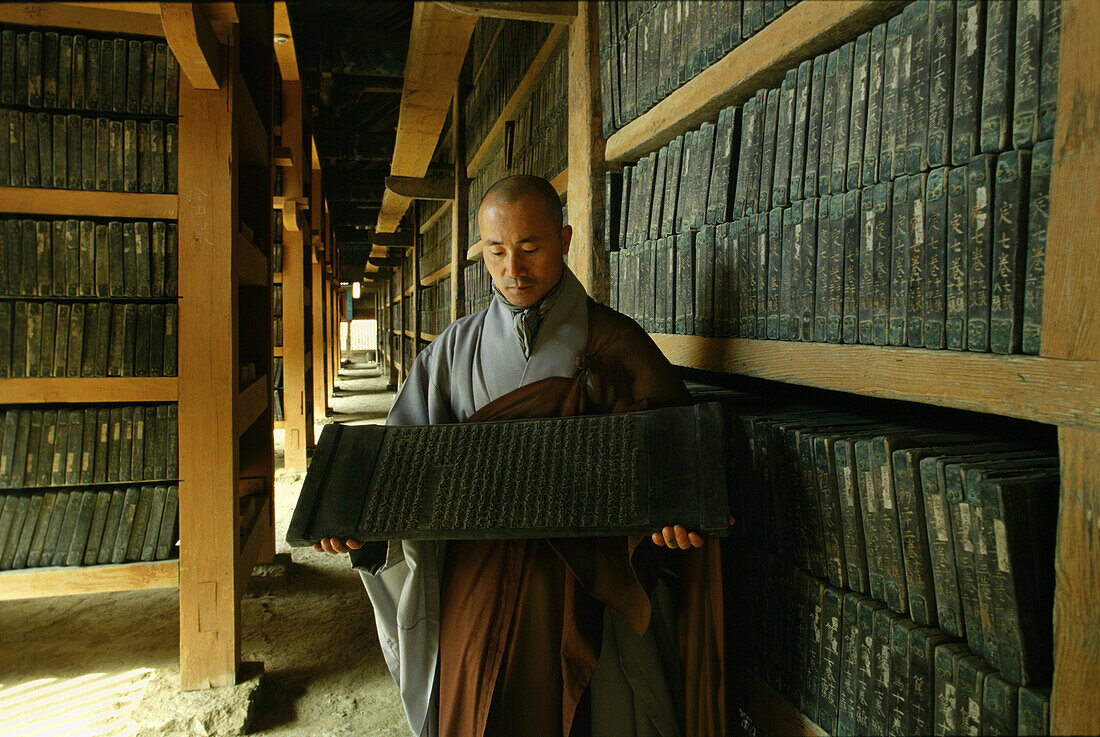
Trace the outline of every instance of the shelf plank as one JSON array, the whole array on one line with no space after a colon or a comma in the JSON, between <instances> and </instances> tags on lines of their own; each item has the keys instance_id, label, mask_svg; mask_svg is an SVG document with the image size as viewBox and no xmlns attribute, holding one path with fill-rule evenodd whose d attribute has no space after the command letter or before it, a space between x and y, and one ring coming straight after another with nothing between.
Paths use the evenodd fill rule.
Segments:
<instances>
[{"instance_id":1,"label":"shelf plank","mask_svg":"<svg viewBox=\"0 0 1100 737\"><path fill-rule=\"evenodd\" d=\"M238 395L235 410L235 417L236 435L239 436L255 422L270 405L272 397L268 387L267 375L265 374L254 381Z\"/></svg>"},{"instance_id":2,"label":"shelf plank","mask_svg":"<svg viewBox=\"0 0 1100 737\"><path fill-rule=\"evenodd\" d=\"M1100 405L1094 399L1100 395L1100 362L1081 362L1030 356L1013 356L908 348L701 337L655 333L652 338L672 363L698 369L737 374L876 397L917 402L986 413L991 413L1058 425L1091 428L1100 428Z\"/></svg>"},{"instance_id":3,"label":"shelf plank","mask_svg":"<svg viewBox=\"0 0 1100 737\"><path fill-rule=\"evenodd\" d=\"M0 600L11 600L58 596L179 587L179 561L175 559L160 561L90 566L56 567L15 570L0 573Z\"/></svg>"},{"instance_id":4,"label":"shelf plank","mask_svg":"<svg viewBox=\"0 0 1100 737\"><path fill-rule=\"evenodd\" d=\"M605 157L608 162L635 160L659 148L676 136L716 117L722 108L741 102L760 89L778 84L786 72L805 59L851 40L880 21L892 15L905 4L904 0L832 0L828 2L802 2L788 9L778 18L637 118L610 136L606 143Z\"/></svg>"},{"instance_id":5,"label":"shelf plank","mask_svg":"<svg viewBox=\"0 0 1100 737\"><path fill-rule=\"evenodd\" d=\"M415 339L415 335L412 331L408 330L404 330L403 332L404 336L409 338L411 339Z\"/></svg>"},{"instance_id":6,"label":"shelf plank","mask_svg":"<svg viewBox=\"0 0 1100 737\"><path fill-rule=\"evenodd\" d=\"M178 401L178 382L176 377L103 377L97 378L11 378L0 381L0 405L28 403L173 402Z\"/></svg>"},{"instance_id":7,"label":"shelf plank","mask_svg":"<svg viewBox=\"0 0 1100 737\"><path fill-rule=\"evenodd\" d=\"M468 249L466 256L466 260L471 262L481 260L482 257L483 241L479 240Z\"/></svg>"},{"instance_id":8,"label":"shelf plank","mask_svg":"<svg viewBox=\"0 0 1100 737\"><path fill-rule=\"evenodd\" d=\"M435 340L438 336L437 334L433 334L421 331L420 340L430 342Z\"/></svg>"},{"instance_id":9,"label":"shelf plank","mask_svg":"<svg viewBox=\"0 0 1100 737\"><path fill-rule=\"evenodd\" d=\"M459 14L432 3L417 3L414 8L394 150L389 175L419 178L424 177L440 138L477 18L473 16ZM377 222L376 232L394 232L412 200L386 190Z\"/></svg>"},{"instance_id":10,"label":"shelf plank","mask_svg":"<svg viewBox=\"0 0 1100 737\"><path fill-rule=\"evenodd\" d=\"M257 561L264 543L271 534L271 529L273 524L269 498L261 502L260 510L247 533L241 541L240 554L236 562L237 569L236 582L236 595L238 599L243 595L244 591L251 579L251 572Z\"/></svg>"},{"instance_id":11,"label":"shelf plank","mask_svg":"<svg viewBox=\"0 0 1100 737\"><path fill-rule=\"evenodd\" d=\"M514 91L505 104L496 120L467 163L467 177L473 178L487 161L490 155L496 148L503 133L506 122L513 119L519 112L541 80L553 53L568 31L568 26L556 25L550 31L546 39Z\"/></svg>"},{"instance_id":12,"label":"shelf plank","mask_svg":"<svg viewBox=\"0 0 1100 737\"><path fill-rule=\"evenodd\" d=\"M285 430L285 422L282 420L273 421L273 430Z\"/></svg>"},{"instance_id":13,"label":"shelf plank","mask_svg":"<svg viewBox=\"0 0 1100 737\"><path fill-rule=\"evenodd\" d=\"M273 348L273 357L284 357L284 346L277 346Z\"/></svg>"},{"instance_id":14,"label":"shelf plank","mask_svg":"<svg viewBox=\"0 0 1100 737\"><path fill-rule=\"evenodd\" d=\"M438 282L451 275L452 265L449 263L426 277L422 278L420 282L421 286L429 286Z\"/></svg>"},{"instance_id":15,"label":"shelf plank","mask_svg":"<svg viewBox=\"0 0 1100 737\"><path fill-rule=\"evenodd\" d=\"M419 231L422 234L426 233L439 219L445 215L449 215L451 211L453 200L443 201L437 209L420 224Z\"/></svg>"},{"instance_id":16,"label":"shelf plank","mask_svg":"<svg viewBox=\"0 0 1100 737\"><path fill-rule=\"evenodd\" d=\"M731 679L730 688L734 702L739 704L761 734L789 735L793 737L827 737L828 733L798 709L793 704L758 677L754 675L745 675ZM737 715L728 713L727 720L734 720Z\"/></svg>"},{"instance_id":17,"label":"shelf plank","mask_svg":"<svg viewBox=\"0 0 1100 737\"><path fill-rule=\"evenodd\" d=\"M282 284L283 279L282 272L274 272L272 275L272 284Z\"/></svg>"},{"instance_id":18,"label":"shelf plank","mask_svg":"<svg viewBox=\"0 0 1100 737\"><path fill-rule=\"evenodd\" d=\"M267 257L250 241L242 234L238 232L233 235L233 252L234 270L241 283L254 286L267 286L271 272Z\"/></svg>"},{"instance_id":19,"label":"shelf plank","mask_svg":"<svg viewBox=\"0 0 1100 737\"><path fill-rule=\"evenodd\" d=\"M152 14L138 10L134 12L122 10L131 3L112 3L120 9L108 8L106 3L84 4L52 2L0 4L0 23L10 23L64 28L79 31L107 32L113 34L133 34L158 37L164 37L164 32L159 12ZM141 2L133 6L142 6Z\"/></svg>"},{"instance_id":20,"label":"shelf plank","mask_svg":"<svg viewBox=\"0 0 1100 737\"><path fill-rule=\"evenodd\" d=\"M234 78L234 104L237 114L237 120L240 125L238 139L244 160L254 165L267 168L270 164L270 155L271 137L268 132L268 128L261 119L251 93L244 79L238 71Z\"/></svg>"},{"instance_id":21,"label":"shelf plank","mask_svg":"<svg viewBox=\"0 0 1100 737\"><path fill-rule=\"evenodd\" d=\"M28 214L72 217L91 216L110 218L133 218L161 220L175 220L178 216L178 197L174 194L153 194L14 187L0 186L0 212L15 212Z\"/></svg>"}]
</instances>

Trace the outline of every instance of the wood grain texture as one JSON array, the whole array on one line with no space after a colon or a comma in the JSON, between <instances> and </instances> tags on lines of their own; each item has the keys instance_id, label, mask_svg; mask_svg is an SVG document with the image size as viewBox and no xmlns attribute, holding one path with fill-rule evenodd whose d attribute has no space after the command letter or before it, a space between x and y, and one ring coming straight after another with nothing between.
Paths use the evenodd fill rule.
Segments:
<instances>
[{"instance_id":1,"label":"wood grain texture","mask_svg":"<svg viewBox=\"0 0 1100 737\"><path fill-rule=\"evenodd\" d=\"M309 267L311 283L312 365L313 412L323 416L328 414L329 380L326 364L326 351L325 303L327 296L327 284L324 274L324 238L320 237L326 232L327 215L323 206L311 208L311 227L314 234L313 258ZM315 202L322 203L324 194L322 173L318 156L313 156L314 167L311 171L311 192Z\"/></svg>"},{"instance_id":2,"label":"wood grain texture","mask_svg":"<svg viewBox=\"0 0 1100 737\"><path fill-rule=\"evenodd\" d=\"M11 404L34 403L161 402L175 402L178 398L178 380L174 377L126 377L119 378L11 378L0 381L0 405Z\"/></svg>"},{"instance_id":3,"label":"wood grain texture","mask_svg":"<svg viewBox=\"0 0 1100 737\"><path fill-rule=\"evenodd\" d=\"M159 561L83 567L63 567L7 571L0 574L0 601L33 598L164 588L174 588L179 585L180 565L178 560Z\"/></svg>"},{"instance_id":4,"label":"wood grain texture","mask_svg":"<svg viewBox=\"0 0 1100 737\"><path fill-rule=\"evenodd\" d=\"M437 4L458 13L473 15L477 17L561 24L570 24L578 16L578 2L574 0L528 0L504 2L491 2L464 0L437 0Z\"/></svg>"},{"instance_id":5,"label":"wood grain texture","mask_svg":"<svg viewBox=\"0 0 1100 737\"><path fill-rule=\"evenodd\" d=\"M475 16L457 14L432 3L417 3L414 7L394 151L390 171L391 175L417 178L424 177L443 129L476 20ZM375 229L379 232L394 232L412 200L386 190Z\"/></svg>"},{"instance_id":6,"label":"wood grain texture","mask_svg":"<svg viewBox=\"0 0 1100 737\"><path fill-rule=\"evenodd\" d=\"M187 77L193 88L211 90L221 87L223 76L222 48L214 29L198 3L186 2L161 3L161 21L167 43L178 61L181 75Z\"/></svg>"},{"instance_id":7,"label":"wood grain texture","mask_svg":"<svg viewBox=\"0 0 1100 737\"><path fill-rule=\"evenodd\" d=\"M573 232L568 259L568 264L588 293L596 302L607 303L609 290L609 260L602 242L603 224L605 211L603 178L605 167L601 117L598 36L595 2L581 1L575 22L569 26L568 49L568 165L565 177L569 194L568 213Z\"/></svg>"},{"instance_id":8,"label":"wood grain texture","mask_svg":"<svg viewBox=\"0 0 1100 737\"><path fill-rule=\"evenodd\" d=\"M554 52L568 33L568 26L556 26L549 33L515 90L505 103L500 114L468 162L466 173L472 179L487 161L489 157L498 148L507 121L514 120L545 74L547 66ZM462 160L456 157L456 161Z\"/></svg>"},{"instance_id":9,"label":"wood grain texture","mask_svg":"<svg viewBox=\"0 0 1100 737\"><path fill-rule=\"evenodd\" d=\"M449 173L445 175L434 174L419 178L400 176L387 176L385 180L386 189L406 197L416 199L446 201L451 200L454 194L454 187L453 176Z\"/></svg>"},{"instance_id":10,"label":"wood grain texture","mask_svg":"<svg viewBox=\"0 0 1100 737\"><path fill-rule=\"evenodd\" d=\"M9 187L0 187L0 212L17 212L42 215L74 217L92 215L108 218L176 219L178 215L178 196L173 194L149 194Z\"/></svg>"},{"instance_id":11,"label":"wood grain texture","mask_svg":"<svg viewBox=\"0 0 1100 737\"><path fill-rule=\"evenodd\" d=\"M673 364L701 369L731 373L870 396L923 403L1020 418L1066 426L1100 428L1100 363L1060 360L1029 356L1011 356L891 347L701 337L655 333L653 339Z\"/></svg>"},{"instance_id":12,"label":"wood grain texture","mask_svg":"<svg viewBox=\"0 0 1100 737\"><path fill-rule=\"evenodd\" d=\"M1051 700L1051 734L1079 735L1100 733L1100 609L1097 605L1100 591L1100 431L1071 428L1059 428L1062 479L1055 563L1054 648L1055 669Z\"/></svg>"},{"instance_id":13,"label":"wood grain texture","mask_svg":"<svg viewBox=\"0 0 1100 737\"><path fill-rule=\"evenodd\" d=\"M233 82L218 90L195 90L185 74L180 78L179 200L179 251L181 255L179 273L179 384L188 388L179 398L180 539L180 661L182 686L189 690L234 684L240 657L240 612L236 591L238 450L235 428L238 377L237 304L232 252L238 221L233 142Z\"/></svg>"},{"instance_id":14,"label":"wood grain texture","mask_svg":"<svg viewBox=\"0 0 1100 737\"><path fill-rule=\"evenodd\" d=\"M235 408L235 419L236 435L240 435L252 425L263 413L268 408L271 391L269 387L268 375L264 374L255 380L238 395Z\"/></svg>"},{"instance_id":15,"label":"wood grain texture","mask_svg":"<svg viewBox=\"0 0 1100 737\"><path fill-rule=\"evenodd\" d=\"M284 43L274 45L276 59L283 81L296 81L300 79L295 43L290 23L288 10L285 0L278 0L274 5L274 33L286 36L288 40Z\"/></svg>"},{"instance_id":16,"label":"wood grain texture","mask_svg":"<svg viewBox=\"0 0 1100 737\"><path fill-rule=\"evenodd\" d=\"M142 9L120 10L119 6L129 8L130 3L109 3L81 5L70 3L43 2L39 3L0 3L0 23L7 23L48 26L83 31L132 34L163 37L164 33L159 14L159 3L134 3L134 5L156 5L156 14L150 14Z\"/></svg>"},{"instance_id":17,"label":"wood grain texture","mask_svg":"<svg viewBox=\"0 0 1100 737\"><path fill-rule=\"evenodd\" d=\"M277 280L272 278L270 271L270 264L266 256L260 252L258 248L241 233L237 232L232 236L234 270L240 283L255 286L265 286L270 278L273 283L281 282L281 273Z\"/></svg>"},{"instance_id":18,"label":"wood grain texture","mask_svg":"<svg viewBox=\"0 0 1100 737\"><path fill-rule=\"evenodd\" d=\"M421 278L420 284L425 287L430 286L445 278L450 277L453 268L449 262L433 273Z\"/></svg>"},{"instance_id":19,"label":"wood grain texture","mask_svg":"<svg viewBox=\"0 0 1100 737\"><path fill-rule=\"evenodd\" d=\"M904 0L803 0L668 96L644 114L632 121L607 139L606 161L626 162L635 160L661 147L677 135L716 118L721 109L732 104L739 104L760 89L778 84L789 69L818 53L836 48L893 14L904 4Z\"/></svg>"},{"instance_id":20,"label":"wood grain texture","mask_svg":"<svg viewBox=\"0 0 1100 737\"><path fill-rule=\"evenodd\" d=\"M463 279L468 241L467 224L469 209L468 183L465 176L465 157L466 117L461 92L457 89L452 99L451 117L452 123L450 133L454 167L454 198L451 204L449 215L451 219L451 238L449 260L452 276L448 309L449 323L454 321L465 314L465 284Z\"/></svg>"},{"instance_id":21,"label":"wood grain texture","mask_svg":"<svg viewBox=\"0 0 1100 737\"><path fill-rule=\"evenodd\" d=\"M302 211L299 206L304 199L305 165L304 147L303 90L301 81L283 81L282 142L291 148L293 159L299 166L283 169L283 190L285 199L283 225L283 270L284 428L284 468L305 472L307 464L307 435L313 432L307 421L307 399L312 402L312 387L308 384L305 337L306 290L305 231L309 230L309 222L296 216ZM291 201L296 203L293 209L296 217L287 217Z\"/></svg>"},{"instance_id":22,"label":"wood grain texture","mask_svg":"<svg viewBox=\"0 0 1100 737\"><path fill-rule=\"evenodd\" d=\"M1100 4L1089 0L1063 0L1054 158L1051 174L1051 191L1043 306L1041 355L1060 358L1100 360L1100 253L1100 169L1096 166L1100 158L1100 55L1097 51L1096 40L1100 31Z\"/></svg>"}]
</instances>

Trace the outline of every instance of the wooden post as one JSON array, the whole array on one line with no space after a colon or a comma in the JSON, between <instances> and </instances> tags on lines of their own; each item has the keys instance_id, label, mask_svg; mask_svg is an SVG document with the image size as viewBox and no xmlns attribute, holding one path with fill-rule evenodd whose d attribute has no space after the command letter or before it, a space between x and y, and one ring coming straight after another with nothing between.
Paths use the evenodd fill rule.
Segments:
<instances>
[{"instance_id":1,"label":"wooden post","mask_svg":"<svg viewBox=\"0 0 1100 737\"><path fill-rule=\"evenodd\" d=\"M305 269L308 225L298 208L284 208L283 228L283 329L284 365L284 468L304 472L307 464L307 435L313 432L307 424L307 381L305 359ZM299 80L283 81L283 97L282 142L292 151L292 159L297 165L283 169L283 194L288 200L303 197L304 139L303 133L302 84Z\"/></svg>"},{"instance_id":2,"label":"wooden post","mask_svg":"<svg viewBox=\"0 0 1100 737\"><path fill-rule=\"evenodd\" d=\"M328 401L325 344L325 299L324 252L318 248L325 226L321 169L319 159L313 158L311 192L312 205L310 213L311 221L310 246L309 247L311 274L312 365L312 386L313 412L328 415Z\"/></svg>"},{"instance_id":3,"label":"wooden post","mask_svg":"<svg viewBox=\"0 0 1100 737\"><path fill-rule=\"evenodd\" d=\"M603 183L605 142L602 135L596 3L583 0L579 3L577 16L568 29L568 185L567 204L573 235L568 264L594 300L606 304L609 294L609 261L602 242L604 211L604 187Z\"/></svg>"},{"instance_id":4,"label":"wooden post","mask_svg":"<svg viewBox=\"0 0 1100 737\"><path fill-rule=\"evenodd\" d=\"M240 614L237 598L238 508L236 491L238 460L235 416L238 317L232 251L237 219L232 76L219 89L198 90L181 74L179 98L179 346L179 384L188 388L179 395L179 436L190 441L179 443L180 501L180 670L184 690L233 685L240 656ZM222 70L235 68L234 49L230 47L230 62Z\"/></svg>"},{"instance_id":5,"label":"wooden post","mask_svg":"<svg viewBox=\"0 0 1100 737\"><path fill-rule=\"evenodd\" d=\"M1100 4L1090 0L1063 0L1056 126L1052 174L1042 328L1042 354L1051 358L1100 361L1100 294L1095 287L1100 277L1100 251L1097 247L1097 234L1100 230L1100 172L1095 165L1100 153L1100 57L1096 55L1095 39L1100 30ZM1100 734L1100 727L1100 589L1100 431L1061 427L1058 431L1062 478L1055 567L1054 640L1054 675L1051 702L1051 734Z\"/></svg>"},{"instance_id":6,"label":"wooden post","mask_svg":"<svg viewBox=\"0 0 1100 737\"><path fill-rule=\"evenodd\" d=\"M460 82L455 92L452 104L452 151L454 163L454 196L451 212L451 283L449 313L450 323L464 315L465 306L463 271L466 264L466 254L468 246L468 184L466 176L465 151L465 115L460 93L462 86Z\"/></svg>"}]
</instances>

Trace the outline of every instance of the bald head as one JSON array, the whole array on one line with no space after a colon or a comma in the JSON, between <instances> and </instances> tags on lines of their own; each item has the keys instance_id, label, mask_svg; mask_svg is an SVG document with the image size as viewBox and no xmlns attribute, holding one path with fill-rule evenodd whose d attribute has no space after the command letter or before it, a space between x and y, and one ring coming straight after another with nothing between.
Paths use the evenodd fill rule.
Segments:
<instances>
[{"instance_id":1,"label":"bald head","mask_svg":"<svg viewBox=\"0 0 1100 737\"><path fill-rule=\"evenodd\" d=\"M529 175L514 175L499 180L490 187L484 196L479 207L479 212L487 206L495 204L511 204L527 197L535 198L544 205L548 218L555 229L560 230L563 226L560 198L549 181L540 177Z\"/></svg>"}]
</instances>

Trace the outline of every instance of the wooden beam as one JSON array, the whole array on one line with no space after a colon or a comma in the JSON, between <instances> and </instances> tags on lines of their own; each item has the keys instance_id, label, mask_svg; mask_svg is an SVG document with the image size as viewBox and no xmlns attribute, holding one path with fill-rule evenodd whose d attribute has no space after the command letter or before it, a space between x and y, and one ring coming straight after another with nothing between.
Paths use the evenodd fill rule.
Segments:
<instances>
[{"instance_id":1,"label":"wooden beam","mask_svg":"<svg viewBox=\"0 0 1100 737\"><path fill-rule=\"evenodd\" d=\"M80 566L6 571L0 574L0 601L22 599L162 588L176 588L179 584L179 560L174 560L84 567Z\"/></svg>"},{"instance_id":2,"label":"wooden beam","mask_svg":"<svg viewBox=\"0 0 1100 737\"><path fill-rule=\"evenodd\" d=\"M1097 246L1097 231L1100 226L1100 173L1094 165L1100 153L1100 58L1096 53L1096 39L1100 31L1100 4L1092 0L1066 0L1062 2L1056 122L1044 285L1041 354L1050 358L1086 361L1089 366L1100 367L1100 296L1095 288L1100 276L1100 250ZM1100 734L1100 607L1100 523L1100 432L1096 426L1087 430L1060 426L1059 445L1062 478L1055 559L1055 587L1053 621L1054 673L1051 697L1050 734ZM1097 406L1097 390L1081 383L1081 403ZM1039 397L1029 396L1029 400L1041 404Z\"/></svg>"},{"instance_id":3,"label":"wooden beam","mask_svg":"<svg viewBox=\"0 0 1100 737\"><path fill-rule=\"evenodd\" d=\"M421 178L417 178L398 176L387 176L385 182L387 190L403 196L415 199L445 201L453 199L454 195L454 187L453 176L447 175L431 175Z\"/></svg>"},{"instance_id":4,"label":"wooden beam","mask_svg":"<svg viewBox=\"0 0 1100 737\"><path fill-rule=\"evenodd\" d=\"M578 16L578 3L574 0L531 0L500 2L461 0L436 0L436 4L458 13L471 15L482 18L498 18L508 20L531 21L568 25Z\"/></svg>"},{"instance_id":5,"label":"wooden beam","mask_svg":"<svg viewBox=\"0 0 1100 737\"><path fill-rule=\"evenodd\" d=\"M300 77L298 62L296 55L296 50L287 7L285 0L280 0L274 4L274 34L278 36L284 36L288 39L283 43L278 43L274 45L276 60L278 64L281 76L284 81L298 81Z\"/></svg>"},{"instance_id":6,"label":"wooden beam","mask_svg":"<svg viewBox=\"0 0 1100 737\"><path fill-rule=\"evenodd\" d=\"M7 23L65 28L80 32L99 32L133 34L158 37L164 36L160 15L159 3L104 3L84 4L42 2L38 3L0 3L0 23ZM130 9L132 5L140 6L149 5L157 6L154 15L138 9Z\"/></svg>"},{"instance_id":7,"label":"wooden beam","mask_svg":"<svg viewBox=\"0 0 1100 737\"><path fill-rule=\"evenodd\" d=\"M390 171L391 175L417 178L424 177L439 140L477 18L469 15L458 14L430 3L417 3L414 8L395 146ZM383 196L382 208L377 219L377 230L381 232L395 232L412 199L387 191Z\"/></svg>"},{"instance_id":8,"label":"wooden beam","mask_svg":"<svg viewBox=\"0 0 1100 737\"><path fill-rule=\"evenodd\" d=\"M601 120L598 33L595 3L585 2L582 8L582 15L569 27L568 50L568 174L568 213L573 235L567 262L594 301L607 304L609 292L609 259L602 242L604 211L604 145Z\"/></svg>"},{"instance_id":9,"label":"wooden beam","mask_svg":"<svg viewBox=\"0 0 1100 737\"><path fill-rule=\"evenodd\" d=\"M673 364L703 370L730 373L869 396L922 403L1026 419L1044 423L1100 430L1100 405L1094 399L1100 395L1100 362L1060 360L1033 356L1015 356L908 348L654 334L653 339Z\"/></svg>"},{"instance_id":10,"label":"wooden beam","mask_svg":"<svg viewBox=\"0 0 1100 737\"><path fill-rule=\"evenodd\" d=\"M452 102L452 125L451 129L454 170L453 182L454 190L454 198L451 209L451 237L449 261L454 277L451 281L450 302L448 307L449 321L452 322L463 316L465 300L465 287L462 275L466 264L465 253L467 249L468 233L467 228L468 206L468 185L465 175L465 153L466 117L460 91L456 90Z\"/></svg>"},{"instance_id":11,"label":"wooden beam","mask_svg":"<svg viewBox=\"0 0 1100 737\"><path fill-rule=\"evenodd\" d=\"M633 161L663 146L677 135L715 118L722 108L742 101L760 89L777 84L786 72L803 60L823 51L834 49L897 12L905 0L831 0L827 2L801 2L786 10L781 16L651 108L608 138L605 157L607 161Z\"/></svg>"},{"instance_id":12,"label":"wooden beam","mask_svg":"<svg viewBox=\"0 0 1100 737\"><path fill-rule=\"evenodd\" d=\"M101 217L164 219L176 219L178 214L178 196L173 194L152 194L65 190L17 187L0 187L0 212L32 212L36 214L54 216L86 216L90 211Z\"/></svg>"},{"instance_id":13,"label":"wooden beam","mask_svg":"<svg viewBox=\"0 0 1100 737\"><path fill-rule=\"evenodd\" d=\"M380 258L372 257L368 259L368 264L370 264L382 268L400 268L403 259L398 258Z\"/></svg>"},{"instance_id":14,"label":"wooden beam","mask_svg":"<svg viewBox=\"0 0 1100 737\"><path fill-rule=\"evenodd\" d=\"M370 241L374 246L397 247L401 247L408 248L413 246L413 230L402 231L389 233L382 233L376 232L371 235Z\"/></svg>"},{"instance_id":15,"label":"wooden beam","mask_svg":"<svg viewBox=\"0 0 1100 737\"><path fill-rule=\"evenodd\" d=\"M173 377L125 377L121 378L7 378L0 382L0 405L31 403L93 403L106 401L134 403L141 402L175 402L179 396L177 379Z\"/></svg>"},{"instance_id":16,"label":"wooden beam","mask_svg":"<svg viewBox=\"0 0 1100 737\"><path fill-rule=\"evenodd\" d=\"M161 18L167 43L178 60L180 69L195 89L214 90L222 85L222 47L208 18L197 3L171 2L161 4Z\"/></svg>"}]
</instances>

